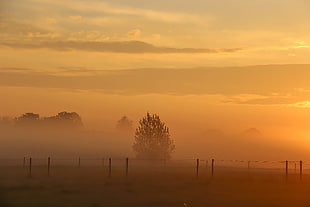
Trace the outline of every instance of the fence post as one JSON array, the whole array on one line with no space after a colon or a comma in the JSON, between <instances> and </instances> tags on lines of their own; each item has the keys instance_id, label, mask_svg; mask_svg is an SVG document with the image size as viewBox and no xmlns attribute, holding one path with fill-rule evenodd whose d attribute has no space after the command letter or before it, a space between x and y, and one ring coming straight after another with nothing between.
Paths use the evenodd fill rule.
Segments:
<instances>
[{"instance_id":1,"label":"fence post","mask_svg":"<svg viewBox=\"0 0 310 207\"><path fill-rule=\"evenodd\" d=\"M48 178L50 175L50 163L51 159L52 158L48 157L48 164L47 162L48 166L47 165L48 168Z\"/></svg>"},{"instance_id":2,"label":"fence post","mask_svg":"<svg viewBox=\"0 0 310 207\"><path fill-rule=\"evenodd\" d=\"M197 159L196 162L196 175L198 178L199 172L199 159Z\"/></svg>"},{"instance_id":3,"label":"fence post","mask_svg":"<svg viewBox=\"0 0 310 207\"><path fill-rule=\"evenodd\" d=\"M32 159L30 156L29 161L29 177L32 177Z\"/></svg>"},{"instance_id":4,"label":"fence post","mask_svg":"<svg viewBox=\"0 0 310 207\"><path fill-rule=\"evenodd\" d=\"M129 158L127 156L126 161L126 176L128 176L129 166Z\"/></svg>"},{"instance_id":5,"label":"fence post","mask_svg":"<svg viewBox=\"0 0 310 207\"><path fill-rule=\"evenodd\" d=\"M23 168L25 168L26 164L26 157L24 157L23 160Z\"/></svg>"},{"instance_id":6,"label":"fence post","mask_svg":"<svg viewBox=\"0 0 310 207\"><path fill-rule=\"evenodd\" d=\"M81 158L79 156L78 161L78 167L82 166L81 165Z\"/></svg>"},{"instance_id":7,"label":"fence post","mask_svg":"<svg viewBox=\"0 0 310 207\"><path fill-rule=\"evenodd\" d=\"M300 180L302 180L302 174L303 166L303 162L304 161L300 160Z\"/></svg>"},{"instance_id":8,"label":"fence post","mask_svg":"<svg viewBox=\"0 0 310 207\"><path fill-rule=\"evenodd\" d=\"M286 162L286 183L288 180L288 160L286 160L285 164Z\"/></svg>"},{"instance_id":9,"label":"fence post","mask_svg":"<svg viewBox=\"0 0 310 207\"><path fill-rule=\"evenodd\" d=\"M113 159L109 158L109 177L111 177L111 173L112 165L112 160Z\"/></svg>"},{"instance_id":10,"label":"fence post","mask_svg":"<svg viewBox=\"0 0 310 207\"><path fill-rule=\"evenodd\" d=\"M214 159L212 159L212 165L211 172L213 178L214 172Z\"/></svg>"}]
</instances>

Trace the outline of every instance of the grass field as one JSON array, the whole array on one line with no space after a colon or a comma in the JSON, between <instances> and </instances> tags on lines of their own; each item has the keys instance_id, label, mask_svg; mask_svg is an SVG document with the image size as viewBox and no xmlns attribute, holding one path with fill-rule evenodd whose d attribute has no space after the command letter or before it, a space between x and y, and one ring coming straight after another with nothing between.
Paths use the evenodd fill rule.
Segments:
<instances>
[{"instance_id":1,"label":"grass field","mask_svg":"<svg viewBox=\"0 0 310 207\"><path fill-rule=\"evenodd\" d=\"M202 206L223 207L227 206L248 207L275 206L279 207L310 206L310 175L304 175L301 183L298 174L290 173L287 183L283 170L253 170L226 168L217 168L213 178L208 168L201 168L198 179L194 168L188 167L158 169L150 169L150 167L131 169L127 178L123 168L113 169L112 176L108 178L108 169L103 167L86 166L82 167L71 166L71 167L58 166L52 168L50 177L48 177L46 167L37 166L33 167L32 178L28 177L28 169L20 167L0 167L0 207L7 207L112 207L119 207L123 206L130 207L176 207L185 205L198 207Z\"/></svg>"}]
</instances>

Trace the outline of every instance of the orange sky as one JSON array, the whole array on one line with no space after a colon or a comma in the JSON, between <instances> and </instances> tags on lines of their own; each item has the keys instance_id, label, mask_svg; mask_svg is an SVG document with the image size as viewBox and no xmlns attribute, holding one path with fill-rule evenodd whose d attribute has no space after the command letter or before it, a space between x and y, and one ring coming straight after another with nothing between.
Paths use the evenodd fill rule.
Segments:
<instances>
[{"instance_id":1,"label":"orange sky","mask_svg":"<svg viewBox=\"0 0 310 207\"><path fill-rule=\"evenodd\" d=\"M78 112L82 117L87 128L107 131L114 130L116 122L121 116L126 115L136 123L147 112L158 113L171 129L174 139L182 145L195 137L198 144L206 138L206 131L213 129L225 132L225 137L238 136L250 128L257 128L270 145L284 144L306 152L310 133L309 127L310 119L310 85L308 79L310 72L309 58L310 52L310 28L307 21L310 17L310 4L304 0L247 1L243 0L231 1L227 0L213 1L200 0L188 1L179 0L147 2L141 0L125 1L86 1L19 0L0 2L0 95L1 101L0 116L18 116L26 112L35 112L47 117L65 110Z\"/></svg>"}]
</instances>

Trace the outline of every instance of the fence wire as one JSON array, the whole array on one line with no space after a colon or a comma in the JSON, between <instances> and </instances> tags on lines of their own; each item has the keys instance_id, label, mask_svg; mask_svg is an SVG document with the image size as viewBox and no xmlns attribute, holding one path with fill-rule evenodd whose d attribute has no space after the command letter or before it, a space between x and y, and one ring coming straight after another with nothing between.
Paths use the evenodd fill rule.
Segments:
<instances>
[{"instance_id":1,"label":"fence wire","mask_svg":"<svg viewBox=\"0 0 310 207\"><path fill-rule=\"evenodd\" d=\"M310 161L290 160L240 160L208 159L195 159L191 158L185 159L172 159L168 160L160 159L150 159L128 158L120 158L106 157L98 158L76 157L67 158L57 157L50 157L50 165L53 166L99 166L109 166L111 161L111 165L115 167L120 167L128 164L132 168L136 168L148 166L152 166L154 168L159 168L163 167L168 168L197 168L197 164L199 168L209 168L213 167L222 168L236 168L259 169L285 169L286 167L290 170L298 170L301 168L304 170L310 170ZM0 158L0 167L9 166L22 166L24 167L29 165L30 159L32 160L32 166L46 166L48 162L48 158L32 157L25 157L21 158L14 158L8 159Z\"/></svg>"}]
</instances>

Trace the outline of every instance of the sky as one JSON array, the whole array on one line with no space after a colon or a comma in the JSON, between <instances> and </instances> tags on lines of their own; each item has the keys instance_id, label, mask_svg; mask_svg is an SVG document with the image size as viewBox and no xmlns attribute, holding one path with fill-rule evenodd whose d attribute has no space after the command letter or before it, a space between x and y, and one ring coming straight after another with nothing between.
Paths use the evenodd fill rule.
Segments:
<instances>
[{"instance_id":1,"label":"sky","mask_svg":"<svg viewBox=\"0 0 310 207\"><path fill-rule=\"evenodd\" d=\"M35 112L43 116L50 116L62 111L75 111L80 113L87 129L109 131L114 129L118 119L126 115L137 124L139 119L148 112L159 114L171 129L171 133L177 144L177 150L189 156L193 148L200 146L200 153L204 151L201 146L210 135L210 130L224 132L226 138L243 136L245 131L252 128L257 129L265 144L285 149L278 152L280 157L290 150L298 153L290 153L294 158L309 151L310 97L310 85L307 78L310 74L310 11L310 2L306 0L189 0L154 1L136 0L129 1L119 0L108 1L98 0L83 1L79 0L18 0L10 1L0 0L0 116L16 117L26 112ZM194 143L192 149L185 149L190 141Z\"/></svg>"},{"instance_id":2,"label":"sky","mask_svg":"<svg viewBox=\"0 0 310 207\"><path fill-rule=\"evenodd\" d=\"M240 0L235 1L223 0L216 1L206 0L196 0L192 1L178 0L147 2L142 0L126 1L104 1L100 0L82 1L22 0L6 1L2 0L1 5L1 47L2 67L25 67L39 70L43 68L53 70L65 67L82 67L100 69L124 69L142 67L163 67L167 68L211 66L231 66L273 64L295 64L308 63L310 27L308 23L310 4L308 0L271 0L252 1Z\"/></svg>"}]
</instances>

